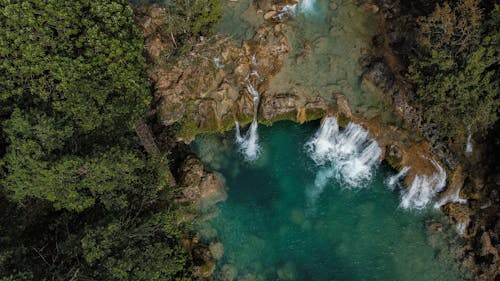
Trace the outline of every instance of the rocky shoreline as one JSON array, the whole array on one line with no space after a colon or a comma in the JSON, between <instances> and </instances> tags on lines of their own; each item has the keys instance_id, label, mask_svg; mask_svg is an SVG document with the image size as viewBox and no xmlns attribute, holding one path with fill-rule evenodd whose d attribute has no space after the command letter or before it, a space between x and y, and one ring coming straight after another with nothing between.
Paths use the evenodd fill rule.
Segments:
<instances>
[{"instance_id":1,"label":"rocky shoreline","mask_svg":"<svg viewBox=\"0 0 500 281\"><path fill-rule=\"evenodd\" d=\"M486 146L477 145L473 155L468 157L456 157L447 146L432 141L432 128L424 127L419 109L411 106L407 98L411 93L411 84L404 78L405 66L401 61L406 33L411 27L412 22L398 1L378 1L367 8L379 17L379 33L372 39L372 47L360 61L363 71L363 83L367 88L382 92L388 103L404 121L404 126L384 123L377 117L368 120L354 113L345 95L341 92L331 92L331 98L305 93L275 93L269 90L269 82L281 69L291 47L285 35L287 29L286 16L281 16L286 6L298 3L286 1L275 6L268 1L257 1L256 7L265 21L257 29L254 37L240 46L230 38L219 35L209 38L201 38L179 60L172 62L168 60L168 50L177 43L174 38L162 33L165 12L164 8L155 5L139 9L137 13L137 21L143 30L146 43L146 53L151 66L148 75L153 84L157 115L162 126L177 127L175 137L177 141L189 143L197 134L207 132L222 132L233 128L235 120L244 124L251 121L253 110L252 97L246 90L245 83L252 83L263 97L258 114L260 122L269 124L284 119L299 122L321 118L328 115L335 115L343 125L352 120L367 128L383 149L382 157L395 168L412 167L405 180L408 187L417 175L432 175L436 170L432 158L447 170L447 189L438 195L444 197L453 192L459 192L459 198L468 202L452 202L443 205L442 209L450 218L451 222L461 226L468 243L461 250L463 254L462 262L476 274L479 280L494 280L499 273L500 257L498 253L500 225L498 218L499 194L495 186L495 180L487 177L486 169L472 169L486 164ZM216 203L225 200L224 182L221 176L206 169L195 155L185 153L173 168L179 186L183 186L183 197L178 199L179 204L187 202L194 203L198 208L209 209ZM209 245L201 245L197 235L183 241L186 248L193 251L197 265L196 276L207 279L215 271L215 260L223 255L223 246L216 242ZM230 268L225 268L228 274L233 273ZM420 136L415 136L415 130Z\"/></svg>"},{"instance_id":2,"label":"rocky shoreline","mask_svg":"<svg viewBox=\"0 0 500 281\"><path fill-rule=\"evenodd\" d=\"M442 207L443 212L449 216L451 222L462 226L463 236L468 240L463 249L463 263L474 272L478 280L496 280L500 274L499 242L500 226L499 213L500 199L498 193L498 166L495 162L495 155L492 151L497 144L484 138L478 138L474 151L468 154L463 147L455 144L448 145L433 139L435 127L423 123L421 110L410 105L408 97L412 95L412 85L405 77L407 58L411 48L415 26L416 15L412 15L412 8L399 1L380 0L376 2L380 9L380 34L374 38L375 52L374 61L383 65L382 69L389 70L394 78L393 84L380 80L379 85L386 89L386 93L391 99L395 109L404 119L406 124L428 140L431 152L445 164L450 175L447 180L448 190L460 190L460 197L467 200L467 204L451 203L447 204ZM496 129L492 129L494 140ZM465 144L465 139L460 142Z\"/></svg>"}]
</instances>

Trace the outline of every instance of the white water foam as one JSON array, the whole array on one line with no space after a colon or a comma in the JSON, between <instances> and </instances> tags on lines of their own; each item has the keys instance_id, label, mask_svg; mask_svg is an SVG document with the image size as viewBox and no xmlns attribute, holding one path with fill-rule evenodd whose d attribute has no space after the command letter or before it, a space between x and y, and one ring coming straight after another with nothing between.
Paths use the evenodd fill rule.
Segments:
<instances>
[{"instance_id":1,"label":"white water foam","mask_svg":"<svg viewBox=\"0 0 500 281\"><path fill-rule=\"evenodd\" d=\"M437 193L441 192L446 185L446 172L435 160L431 160L432 164L436 167L437 173L432 174L431 176L423 175L416 175L409 189L404 191L402 197L401 202L399 206L405 209L423 209L430 203Z\"/></svg>"},{"instance_id":2,"label":"white water foam","mask_svg":"<svg viewBox=\"0 0 500 281\"><path fill-rule=\"evenodd\" d=\"M299 10L303 13L308 14L312 14L315 12L315 8L316 0L301 0L299 3Z\"/></svg>"},{"instance_id":3,"label":"white water foam","mask_svg":"<svg viewBox=\"0 0 500 281\"><path fill-rule=\"evenodd\" d=\"M361 126L354 123L349 123L345 130L340 131L336 117L327 117L313 137L307 142L305 146L312 160L321 168L316 176L315 183L316 190L321 192L329 179L334 177L344 182L348 188L365 186L366 182L371 179L375 167L380 161L381 150L376 141L369 138L369 133Z\"/></svg>"},{"instance_id":4,"label":"white water foam","mask_svg":"<svg viewBox=\"0 0 500 281\"><path fill-rule=\"evenodd\" d=\"M250 82L247 82L247 91L251 94L253 98L254 110L253 120L248 130L244 136L241 135L239 123L235 121L236 129L236 143L240 146L240 150L244 156L246 161L254 161L258 159L260 152L260 147L258 143L259 138L257 128L258 130L258 125L257 118L259 101L260 99L258 91L254 88Z\"/></svg>"},{"instance_id":5,"label":"white water foam","mask_svg":"<svg viewBox=\"0 0 500 281\"><path fill-rule=\"evenodd\" d=\"M283 6L273 18L274 20L281 21L290 17L291 17L295 16L296 12L296 4L292 4L294 5L287 5Z\"/></svg>"},{"instance_id":6,"label":"white water foam","mask_svg":"<svg viewBox=\"0 0 500 281\"><path fill-rule=\"evenodd\" d=\"M406 176L410 169L410 167L406 167L405 165L397 174L392 176L388 178L387 183L388 186L393 190L398 182Z\"/></svg>"}]
</instances>

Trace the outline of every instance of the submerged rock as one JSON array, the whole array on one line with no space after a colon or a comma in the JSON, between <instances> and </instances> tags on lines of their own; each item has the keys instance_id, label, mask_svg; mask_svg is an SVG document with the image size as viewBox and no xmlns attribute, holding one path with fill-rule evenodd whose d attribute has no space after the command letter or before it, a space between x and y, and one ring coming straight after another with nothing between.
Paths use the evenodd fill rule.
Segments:
<instances>
[{"instance_id":1,"label":"submerged rock","mask_svg":"<svg viewBox=\"0 0 500 281\"><path fill-rule=\"evenodd\" d=\"M201 161L196 157L191 155L187 157L182 166L180 171L183 176L180 184L185 187L182 192L185 197L203 210L213 205L218 202L225 200L227 196L224 185L224 181L222 177L219 173L211 172L206 171Z\"/></svg>"},{"instance_id":2,"label":"submerged rock","mask_svg":"<svg viewBox=\"0 0 500 281\"><path fill-rule=\"evenodd\" d=\"M214 243L210 243L209 248L213 258L217 260L221 259L224 254L224 248L222 243L218 242L212 242Z\"/></svg>"},{"instance_id":3,"label":"submerged rock","mask_svg":"<svg viewBox=\"0 0 500 281\"><path fill-rule=\"evenodd\" d=\"M234 281L238 274L238 270L237 269L234 265L230 264L226 264L222 266L221 273L221 277L222 281Z\"/></svg>"},{"instance_id":4,"label":"submerged rock","mask_svg":"<svg viewBox=\"0 0 500 281\"><path fill-rule=\"evenodd\" d=\"M279 280L286 281L298 280L297 279L297 270L295 266L292 262L287 262L281 267L277 270L277 275L279 278Z\"/></svg>"}]
</instances>

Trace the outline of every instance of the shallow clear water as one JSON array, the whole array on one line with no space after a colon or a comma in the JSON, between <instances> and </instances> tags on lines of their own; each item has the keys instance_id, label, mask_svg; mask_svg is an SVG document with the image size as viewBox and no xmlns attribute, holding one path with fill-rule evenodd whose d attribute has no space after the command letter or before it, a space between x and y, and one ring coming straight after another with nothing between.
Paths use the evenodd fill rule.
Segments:
<instances>
[{"instance_id":1,"label":"shallow clear water","mask_svg":"<svg viewBox=\"0 0 500 281\"><path fill-rule=\"evenodd\" d=\"M237 1L225 0L221 0L222 7L224 15L222 21L217 28L217 31L224 34L232 36L237 42L242 43L242 41L251 39L254 35L257 28L263 21L262 15L258 14L250 0L241 0Z\"/></svg>"},{"instance_id":2,"label":"shallow clear water","mask_svg":"<svg viewBox=\"0 0 500 281\"><path fill-rule=\"evenodd\" d=\"M225 250L223 258L219 261L218 269L230 267L237 270L239 280L245 276L256 280L463 280L447 250L432 248L427 233L426 220L439 218L440 214L433 211L417 213L399 209L400 196L398 191L391 191L385 184L386 177L395 173L383 167L378 167L374 176L368 185L363 188L348 188L334 178L329 180L324 190L316 200L310 200L318 168L310 158L304 146L318 128L320 122L312 122L300 125L289 122L279 122L272 126L260 128L260 144L262 148L260 159L251 163L244 162L234 142L233 132L224 135L199 136L193 145L195 151L209 167L222 173L226 181L228 196L226 201L218 204L219 215L199 225L204 241L222 241Z\"/></svg>"},{"instance_id":3,"label":"shallow clear water","mask_svg":"<svg viewBox=\"0 0 500 281\"><path fill-rule=\"evenodd\" d=\"M379 113L383 103L381 96L367 89L363 83L361 77L363 70L359 63L360 58L368 53L370 49L371 38L377 33L378 16L370 11L370 1L364 0L316 0L314 1L299 1L299 3L310 2L310 8L306 9L299 4L296 16L286 24L290 27L286 34L291 49L282 69L270 82L269 91L277 93L305 93L312 96L319 95L327 99L331 99L334 93L341 93L346 96L353 111L370 118Z\"/></svg>"}]
</instances>

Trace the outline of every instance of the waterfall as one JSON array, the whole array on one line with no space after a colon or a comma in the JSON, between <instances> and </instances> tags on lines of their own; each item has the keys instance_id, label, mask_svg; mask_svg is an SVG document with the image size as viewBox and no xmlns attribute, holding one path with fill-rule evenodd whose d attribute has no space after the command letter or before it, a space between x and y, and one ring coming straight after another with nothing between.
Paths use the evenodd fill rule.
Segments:
<instances>
[{"instance_id":1,"label":"waterfall","mask_svg":"<svg viewBox=\"0 0 500 281\"><path fill-rule=\"evenodd\" d=\"M406 176L410 169L410 167L406 167L405 165L397 174L392 176L388 178L387 183L387 184L391 189L395 189L394 188L398 182Z\"/></svg>"},{"instance_id":2,"label":"waterfall","mask_svg":"<svg viewBox=\"0 0 500 281\"><path fill-rule=\"evenodd\" d=\"M458 233L463 236L465 233L467 227L467 223L465 222L461 222L457 224L456 227Z\"/></svg>"},{"instance_id":3,"label":"waterfall","mask_svg":"<svg viewBox=\"0 0 500 281\"><path fill-rule=\"evenodd\" d=\"M260 151L260 147L258 143L258 138L259 138L257 130L258 128L257 116L260 97L258 92L252 85L248 80L247 82L247 91L252 95L253 99L254 111L253 116L253 120L248 130L244 136L241 135L239 123L235 121L236 129L236 143L240 146L240 150L244 156L246 161L254 161L258 158Z\"/></svg>"},{"instance_id":4,"label":"waterfall","mask_svg":"<svg viewBox=\"0 0 500 281\"><path fill-rule=\"evenodd\" d=\"M257 70L253 70L250 74L250 76L253 76L257 78L259 82L263 82L264 80L264 79L259 73Z\"/></svg>"},{"instance_id":5,"label":"waterfall","mask_svg":"<svg viewBox=\"0 0 500 281\"><path fill-rule=\"evenodd\" d=\"M217 69L221 69L225 66L221 63L221 59L218 57L214 57L214 63Z\"/></svg>"},{"instance_id":6,"label":"waterfall","mask_svg":"<svg viewBox=\"0 0 500 281\"><path fill-rule=\"evenodd\" d=\"M313 137L306 143L305 147L313 161L320 167L320 171L317 173L315 183L316 190L321 191L327 183L329 179L335 177L347 184L346 187L361 187L371 178L374 168L380 161L381 150L376 141L369 138L369 133L361 126L351 122L345 129L341 131L335 117L327 117Z\"/></svg>"},{"instance_id":7,"label":"waterfall","mask_svg":"<svg viewBox=\"0 0 500 281\"><path fill-rule=\"evenodd\" d=\"M256 67L258 66L256 56L256 54L253 54L252 57L252 65Z\"/></svg>"},{"instance_id":8,"label":"waterfall","mask_svg":"<svg viewBox=\"0 0 500 281\"><path fill-rule=\"evenodd\" d=\"M306 14L310 14L314 13L315 9L316 0L301 0L299 4L299 10Z\"/></svg>"},{"instance_id":9,"label":"waterfall","mask_svg":"<svg viewBox=\"0 0 500 281\"><path fill-rule=\"evenodd\" d=\"M440 192L446 185L446 172L435 160L430 160L438 172L431 175L432 176L422 175L416 175L409 189L403 192L402 200L399 206L405 209L423 209L429 204L436 194Z\"/></svg>"},{"instance_id":10,"label":"waterfall","mask_svg":"<svg viewBox=\"0 0 500 281\"><path fill-rule=\"evenodd\" d=\"M468 134L466 146L466 151L465 149L466 154L471 154L473 152L473 148L472 137L471 128L469 124L468 129Z\"/></svg>"}]
</instances>

